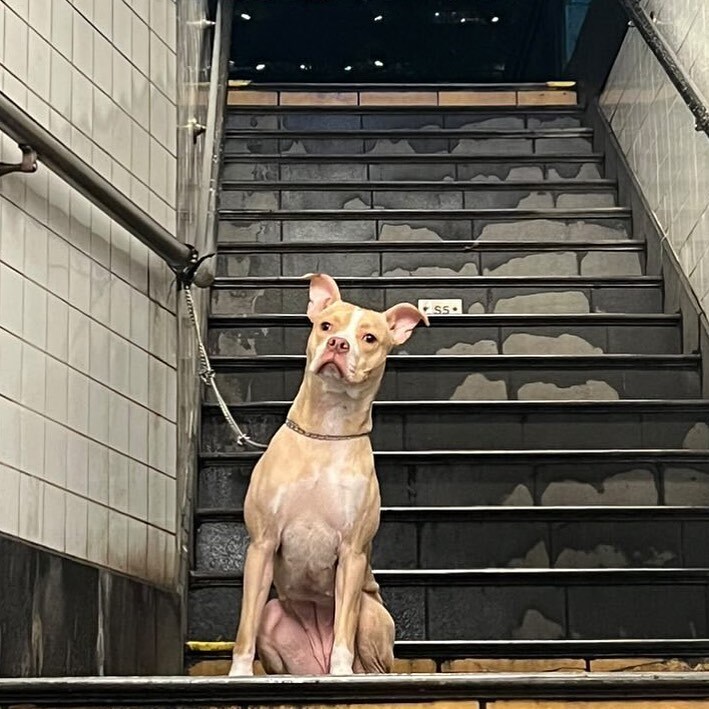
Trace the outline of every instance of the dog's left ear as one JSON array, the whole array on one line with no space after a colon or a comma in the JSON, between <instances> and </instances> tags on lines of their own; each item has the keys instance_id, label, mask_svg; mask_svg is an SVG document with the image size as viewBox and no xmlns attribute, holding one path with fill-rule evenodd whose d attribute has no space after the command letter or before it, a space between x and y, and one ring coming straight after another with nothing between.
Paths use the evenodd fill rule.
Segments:
<instances>
[{"instance_id":1,"label":"dog's left ear","mask_svg":"<svg viewBox=\"0 0 709 709\"><path fill-rule=\"evenodd\" d=\"M307 311L307 315L311 321L321 312L332 303L341 300L339 289L334 279L326 274L307 274L304 278L310 278L309 301Z\"/></svg>"},{"instance_id":2,"label":"dog's left ear","mask_svg":"<svg viewBox=\"0 0 709 709\"><path fill-rule=\"evenodd\" d=\"M427 327L429 323L427 315L411 304L407 303L400 303L387 310L384 314L389 325L391 335L395 345L401 345L409 339L414 328L422 321Z\"/></svg>"}]
</instances>

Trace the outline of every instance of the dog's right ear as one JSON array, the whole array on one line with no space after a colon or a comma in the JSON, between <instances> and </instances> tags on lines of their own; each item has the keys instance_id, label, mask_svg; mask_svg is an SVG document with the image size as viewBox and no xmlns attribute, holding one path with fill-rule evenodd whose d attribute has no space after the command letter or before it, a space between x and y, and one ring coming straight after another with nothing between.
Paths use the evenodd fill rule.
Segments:
<instances>
[{"instance_id":1,"label":"dog's right ear","mask_svg":"<svg viewBox=\"0 0 709 709\"><path fill-rule=\"evenodd\" d=\"M328 306L335 302L341 300L339 289L334 279L326 274L307 274L304 278L310 278L309 301L307 311L307 315L311 321Z\"/></svg>"}]
</instances>

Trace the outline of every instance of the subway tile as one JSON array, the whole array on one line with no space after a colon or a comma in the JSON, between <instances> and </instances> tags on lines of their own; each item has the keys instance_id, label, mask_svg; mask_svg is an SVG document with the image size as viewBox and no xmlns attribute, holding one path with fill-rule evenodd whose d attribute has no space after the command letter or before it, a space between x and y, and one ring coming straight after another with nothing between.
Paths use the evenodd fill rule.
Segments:
<instances>
[{"instance_id":1,"label":"subway tile","mask_svg":"<svg viewBox=\"0 0 709 709\"><path fill-rule=\"evenodd\" d=\"M131 72L131 80L132 96L131 100L132 106L130 113L134 121L143 126L150 126L150 85L146 76L136 69L132 67Z\"/></svg>"},{"instance_id":2,"label":"subway tile","mask_svg":"<svg viewBox=\"0 0 709 709\"><path fill-rule=\"evenodd\" d=\"M108 427L109 415L108 411L109 403L109 390L103 385L93 381L89 383L89 401L88 405L89 415L89 436L100 443L108 444Z\"/></svg>"},{"instance_id":3,"label":"subway tile","mask_svg":"<svg viewBox=\"0 0 709 709\"><path fill-rule=\"evenodd\" d=\"M148 258L149 248L136 238L132 237L130 244L131 265L130 274L130 282L134 290L131 293L131 304L134 299L134 294L138 295L147 293L148 287ZM131 323L131 337L133 337L133 323Z\"/></svg>"},{"instance_id":4,"label":"subway tile","mask_svg":"<svg viewBox=\"0 0 709 709\"><path fill-rule=\"evenodd\" d=\"M166 414L167 404L168 369L164 363L155 358L151 357L149 363L149 386L148 405L151 410L163 416Z\"/></svg>"},{"instance_id":5,"label":"subway tile","mask_svg":"<svg viewBox=\"0 0 709 709\"><path fill-rule=\"evenodd\" d=\"M89 381L87 377L71 368L68 373L68 413L67 422L68 426L82 434L88 433Z\"/></svg>"},{"instance_id":6,"label":"subway tile","mask_svg":"<svg viewBox=\"0 0 709 709\"><path fill-rule=\"evenodd\" d=\"M22 362L22 376L21 399L23 405L38 411L43 411L45 407L46 388L46 355L41 351L26 343L23 345Z\"/></svg>"},{"instance_id":7,"label":"subway tile","mask_svg":"<svg viewBox=\"0 0 709 709\"><path fill-rule=\"evenodd\" d=\"M75 10L86 18L90 24L93 22L94 12L94 0L72 0ZM94 31L92 26L90 31ZM97 1L101 3L101 0Z\"/></svg>"},{"instance_id":8,"label":"subway tile","mask_svg":"<svg viewBox=\"0 0 709 709\"><path fill-rule=\"evenodd\" d=\"M150 74L150 34L147 24L134 13L132 13L132 52L130 55L132 61L141 72L147 76Z\"/></svg>"},{"instance_id":9,"label":"subway tile","mask_svg":"<svg viewBox=\"0 0 709 709\"><path fill-rule=\"evenodd\" d=\"M57 422L47 420L45 424L45 450L44 479L48 482L63 488L66 486L67 453L68 447L68 431L64 426Z\"/></svg>"},{"instance_id":10,"label":"subway tile","mask_svg":"<svg viewBox=\"0 0 709 709\"><path fill-rule=\"evenodd\" d=\"M114 101L124 110L132 115L132 75L133 69L130 63L122 54L114 51L112 59L113 75L112 96Z\"/></svg>"},{"instance_id":11,"label":"subway tile","mask_svg":"<svg viewBox=\"0 0 709 709\"><path fill-rule=\"evenodd\" d=\"M116 105L111 99L111 97L99 89L95 88L93 95L93 126L92 137L95 142L111 154L112 146L111 142L113 126L112 120L113 116L117 110ZM103 176L109 180L112 178L111 171L104 165L102 172ZM112 164L112 159L109 164Z\"/></svg>"},{"instance_id":12,"label":"subway tile","mask_svg":"<svg viewBox=\"0 0 709 709\"><path fill-rule=\"evenodd\" d=\"M150 185L151 189L164 199L167 194L167 164L169 157L168 153L162 145L155 140L151 138L150 149Z\"/></svg>"},{"instance_id":13,"label":"subway tile","mask_svg":"<svg viewBox=\"0 0 709 709\"><path fill-rule=\"evenodd\" d=\"M113 10L114 2L105 2L100 0L94 4L93 23L97 29L108 41L112 41L113 35Z\"/></svg>"},{"instance_id":14,"label":"subway tile","mask_svg":"<svg viewBox=\"0 0 709 709\"><path fill-rule=\"evenodd\" d=\"M117 160L128 170L132 169L131 162L132 148L131 137L132 121L129 115L125 112L119 109L115 109L112 113L111 150L113 157ZM127 194L130 191L124 190Z\"/></svg>"},{"instance_id":15,"label":"subway tile","mask_svg":"<svg viewBox=\"0 0 709 709\"><path fill-rule=\"evenodd\" d=\"M101 324L92 320L89 329L89 372L91 377L100 382L109 382L110 360L110 331Z\"/></svg>"},{"instance_id":16,"label":"subway tile","mask_svg":"<svg viewBox=\"0 0 709 709\"><path fill-rule=\"evenodd\" d=\"M0 326L21 337L23 333L23 312L24 290L24 278L17 272L0 262Z\"/></svg>"},{"instance_id":17,"label":"subway tile","mask_svg":"<svg viewBox=\"0 0 709 709\"><path fill-rule=\"evenodd\" d=\"M47 7L45 3L40 3L35 2L29 3L29 25L47 41L51 41L51 25L52 13L47 11Z\"/></svg>"},{"instance_id":18,"label":"subway tile","mask_svg":"<svg viewBox=\"0 0 709 709\"><path fill-rule=\"evenodd\" d=\"M106 565L108 562L108 541L109 511L107 507L89 501L87 504L87 560L99 565Z\"/></svg>"},{"instance_id":19,"label":"subway tile","mask_svg":"<svg viewBox=\"0 0 709 709\"><path fill-rule=\"evenodd\" d=\"M21 383L22 357L23 345L21 340L6 330L0 328L0 395L19 402L21 395Z\"/></svg>"},{"instance_id":20,"label":"subway tile","mask_svg":"<svg viewBox=\"0 0 709 709\"><path fill-rule=\"evenodd\" d=\"M167 433L167 422L158 415L152 413L149 415L148 436L148 462L150 466L160 471L165 472L167 467L166 463Z\"/></svg>"},{"instance_id":21,"label":"subway tile","mask_svg":"<svg viewBox=\"0 0 709 709\"><path fill-rule=\"evenodd\" d=\"M149 389L149 356L147 352L135 346L131 345L129 359L130 364L129 367L130 378L129 393L130 397L142 405L147 406Z\"/></svg>"},{"instance_id":22,"label":"subway tile","mask_svg":"<svg viewBox=\"0 0 709 709\"><path fill-rule=\"evenodd\" d=\"M87 555L88 541L88 505L85 499L69 493L66 494L66 517L65 540L65 552L80 559L85 559Z\"/></svg>"},{"instance_id":23,"label":"subway tile","mask_svg":"<svg viewBox=\"0 0 709 709\"><path fill-rule=\"evenodd\" d=\"M176 529L177 513L176 492L176 480L173 478L166 478L165 489L165 526L167 530L172 533L175 533Z\"/></svg>"},{"instance_id":24,"label":"subway tile","mask_svg":"<svg viewBox=\"0 0 709 709\"><path fill-rule=\"evenodd\" d=\"M25 249L24 258L24 273L26 277L44 286L47 282L48 276L48 235L46 227L33 219L26 219L24 245Z\"/></svg>"},{"instance_id":25,"label":"subway tile","mask_svg":"<svg viewBox=\"0 0 709 709\"><path fill-rule=\"evenodd\" d=\"M65 551L66 517L66 492L58 488L51 485L44 485L44 492L43 518L42 531L42 543L46 546L61 552Z\"/></svg>"},{"instance_id":26,"label":"subway tile","mask_svg":"<svg viewBox=\"0 0 709 709\"><path fill-rule=\"evenodd\" d=\"M21 407L15 402L0 398L0 431L2 431L0 438L0 462L18 469L20 465L21 449Z\"/></svg>"},{"instance_id":27,"label":"subway tile","mask_svg":"<svg viewBox=\"0 0 709 709\"><path fill-rule=\"evenodd\" d=\"M113 275L111 277L111 307L110 326L116 332L126 338L130 337L131 316L130 309L130 287L124 281Z\"/></svg>"},{"instance_id":28,"label":"subway tile","mask_svg":"<svg viewBox=\"0 0 709 709\"><path fill-rule=\"evenodd\" d=\"M14 12L8 10L5 14L5 57L4 68L21 81L26 81L28 74L28 62L29 28L26 22Z\"/></svg>"},{"instance_id":29,"label":"subway tile","mask_svg":"<svg viewBox=\"0 0 709 709\"><path fill-rule=\"evenodd\" d=\"M90 313L91 317L100 322L105 323L109 322L110 316L110 275L109 271L99 264L92 260L91 267L91 292Z\"/></svg>"},{"instance_id":30,"label":"subway tile","mask_svg":"<svg viewBox=\"0 0 709 709\"><path fill-rule=\"evenodd\" d=\"M134 121L131 134L132 148L131 164L134 174L145 183L149 182L150 174L150 135L142 126Z\"/></svg>"},{"instance_id":31,"label":"subway tile","mask_svg":"<svg viewBox=\"0 0 709 709\"><path fill-rule=\"evenodd\" d=\"M36 32L30 29L28 38L29 42L29 55L31 58L28 65L27 78L27 82L30 89L40 96L45 98L50 95L51 85L50 79L51 75L48 69L51 64L51 50L50 45Z\"/></svg>"},{"instance_id":32,"label":"subway tile","mask_svg":"<svg viewBox=\"0 0 709 709\"><path fill-rule=\"evenodd\" d=\"M125 280L129 280L130 276L130 244L131 236L127 230L116 223L112 221L111 226L111 271L116 275Z\"/></svg>"},{"instance_id":33,"label":"subway tile","mask_svg":"<svg viewBox=\"0 0 709 709\"><path fill-rule=\"evenodd\" d=\"M112 95L113 81L113 49L109 41L100 34L94 32L93 41L93 81L100 89L108 95Z\"/></svg>"},{"instance_id":34,"label":"subway tile","mask_svg":"<svg viewBox=\"0 0 709 709\"><path fill-rule=\"evenodd\" d=\"M73 42L73 10L68 0L52 0L51 5L51 44L63 55L70 61L72 60Z\"/></svg>"},{"instance_id":35,"label":"subway tile","mask_svg":"<svg viewBox=\"0 0 709 709\"><path fill-rule=\"evenodd\" d=\"M115 0L113 4L112 38L114 46L127 57L131 57L132 45L132 12L124 0Z\"/></svg>"},{"instance_id":36,"label":"subway tile","mask_svg":"<svg viewBox=\"0 0 709 709\"><path fill-rule=\"evenodd\" d=\"M125 454L129 452L129 435L130 431L129 410L129 401L122 396L113 392L109 392L109 445Z\"/></svg>"},{"instance_id":37,"label":"subway tile","mask_svg":"<svg viewBox=\"0 0 709 709\"><path fill-rule=\"evenodd\" d=\"M110 228L111 220L102 210L94 206L92 212L91 256L99 262L105 268L110 268ZM108 177L110 172L110 158L108 158L108 170L99 170L104 177ZM94 167L97 168L96 151L95 147L94 154Z\"/></svg>"},{"instance_id":38,"label":"subway tile","mask_svg":"<svg viewBox=\"0 0 709 709\"><path fill-rule=\"evenodd\" d=\"M45 349L47 338L47 293L43 288L29 280L24 283L23 317L23 333L26 340L37 348Z\"/></svg>"},{"instance_id":39,"label":"subway tile","mask_svg":"<svg viewBox=\"0 0 709 709\"><path fill-rule=\"evenodd\" d=\"M63 362L51 357L46 358L46 398L45 411L47 416L59 422L66 421L68 413L68 368Z\"/></svg>"},{"instance_id":40,"label":"subway tile","mask_svg":"<svg viewBox=\"0 0 709 709\"><path fill-rule=\"evenodd\" d=\"M112 388L125 395L129 395L130 385L130 345L128 341L115 334L111 333L108 347L110 367L108 379Z\"/></svg>"},{"instance_id":41,"label":"subway tile","mask_svg":"<svg viewBox=\"0 0 709 709\"><path fill-rule=\"evenodd\" d=\"M19 531L20 503L20 473L16 469L0 464L0 490L2 490L0 497L0 531L12 535L18 535Z\"/></svg>"},{"instance_id":42,"label":"subway tile","mask_svg":"<svg viewBox=\"0 0 709 709\"><path fill-rule=\"evenodd\" d=\"M156 527L164 528L166 523L166 486L167 480L165 476L151 468L148 472L148 523Z\"/></svg>"},{"instance_id":43,"label":"subway tile","mask_svg":"<svg viewBox=\"0 0 709 709\"><path fill-rule=\"evenodd\" d=\"M70 195L70 190L68 184L63 181L53 173L49 174L49 222L48 226L55 232L61 234L67 234L69 229Z\"/></svg>"},{"instance_id":44,"label":"subway tile","mask_svg":"<svg viewBox=\"0 0 709 709\"><path fill-rule=\"evenodd\" d=\"M83 313L75 308L69 308L68 319L68 362L70 366L82 372L89 372L89 325L90 321L88 317Z\"/></svg>"},{"instance_id":45,"label":"subway tile","mask_svg":"<svg viewBox=\"0 0 709 709\"><path fill-rule=\"evenodd\" d=\"M149 75L151 80L164 94L168 94L167 72L168 54L168 49L160 37L151 31L149 39L150 49L150 70Z\"/></svg>"},{"instance_id":46,"label":"subway tile","mask_svg":"<svg viewBox=\"0 0 709 709\"><path fill-rule=\"evenodd\" d=\"M127 547L127 572L142 578L146 574L147 562L147 527L143 522L133 519L128 518L127 523L128 528L127 532L128 538Z\"/></svg>"},{"instance_id":47,"label":"subway tile","mask_svg":"<svg viewBox=\"0 0 709 709\"><path fill-rule=\"evenodd\" d=\"M116 160L112 160L111 173L111 179L115 187L126 195L130 194L131 181L132 177L130 172L118 162Z\"/></svg>"},{"instance_id":48,"label":"subway tile","mask_svg":"<svg viewBox=\"0 0 709 709\"><path fill-rule=\"evenodd\" d=\"M131 457L143 462L147 462L148 458L148 410L141 406L136 404L130 404L129 411L129 424L130 428L129 439L129 450Z\"/></svg>"},{"instance_id":49,"label":"subway tile","mask_svg":"<svg viewBox=\"0 0 709 709\"><path fill-rule=\"evenodd\" d=\"M149 474L147 466L132 460L129 464L128 505L128 510L129 514L146 522L148 518L148 482Z\"/></svg>"},{"instance_id":50,"label":"subway tile","mask_svg":"<svg viewBox=\"0 0 709 709\"><path fill-rule=\"evenodd\" d=\"M88 480L88 495L90 499L102 504L107 505L109 500L109 451L105 446L93 441L89 441L88 448L88 467L89 471Z\"/></svg>"},{"instance_id":51,"label":"subway tile","mask_svg":"<svg viewBox=\"0 0 709 709\"><path fill-rule=\"evenodd\" d=\"M166 578L166 563L167 543L168 537L166 533L152 526L148 526L147 571L151 579L158 583L163 583Z\"/></svg>"},{"instance_id":52,"label":"subway tile","mask_svg":"<svg viewBox=\"0 0 709 709\"><path fill-rule=\"evenodd\" d=\"M20 466L21 470L38 478L44 478L45 453L45 420L41 415L27 409L22 409L20 416Z\"/></svg>"},{"instance_id":53,"label":"subway tile","mask_svg":"<svg viewBox=\"0 0 709 709\"><path fill-rule=\"evenodd\" d=\"M75 248L70 248L69 257L69 302L76 308L85 313L90 312L91 292L90 274L91 270L90 259L83 253Z\"/></svg>"},{"instance_id":54,"label":"subway tile","mask_svg":"<svg viewBox=\"0 0 709 709\"><path fill-rule=\"evenodd\" d=\"M59 359L65 362L68 358L69 326L69 306L51 293L47 293L47 352Z\"/></svg>"},{"instance_id":55,"label":"subway tile","mask_svg":"<svg viewBox=\"0 0 709 709\"><path fill-rule=\"evenodd\" d=\"M166 423L165 428L166 460L165 473L172 478L176 478L177 470L177 465L176 461L177 455L177 443L176 428L175 424Z\"/></svg>"},{"instance_id":56,"label":"subway tile","mask_svg":"<svg viewBox=\"0 0 709 709\"><path fill-rule=\"evenodd\" d=\"M82 74L78 69L72 69L72 100L71 121L73 125L88 135L92 135L93 131L93 87L89 79Z\"/></svg>"},{"instance_id":57,"label":"subway tile","mask_svg":"<svg viewBox=\"0 0 709 709\"><path fill-rule=\"evenodd\" d=\"M88 491L88 439L77 433L70 431L67 436L67 468L66 485L67 489L78 495L85 497Z\"/></svg>"},{"instance_id":58,"label":"subway tile","mask_svg":"<svg viewBox=\"0 0 709 709\"><path fill-rule=\"evenodd\" d=\"M25 253L25 233L26 219L23 213L11 202L3 199L1 212L2 226L2 240L0 244L0 260L18 271L22 272L24 267Z\"/></svg>"},{"instance_id":59,"label":"subway tile","mask_svg":"<svg viewBox=\"0 0 709 709\"><path fill-rule=\"evenodd\" d=\"M109 509L108 559L110 567L120 570L125 570L127 565L127 516Z\"/></svg>"},{"instance_id":60,"label":"subway tile","mask_svg":"<svg viewBox=\"0 0 709 709\"><path fill-rule=\"evenodd\" d=\"M88 20L79 12L73 12L73 43L72 64L77 68L91 80L93 80L94 59L93 54L93 45L94 29Z\"/></svg>"},{"instance_id":61,"label":"subway tile","mask_svg":"<svg viewBox=\"0 0 709 709\"><path fill-rule=\"evenodd\" d=\"M109 451L109 506L113 509L120 511L124 513L128 511L129 489L129 459L123 455L114 451Z\"/></svg>"},{"instance_id":62,"label":"subway tile","mask_svg":"<svg viewBox=\"0 0 709 709\"><path fill-rule=\"evenodd\" d=\"M20 474L20 507L19 534L21 538L29 542L41 543L42 539L43 514L44 510L44 485L42 481L30 475Z\"/></svg>"},{"instance_id":63,"label":"subway tile","mask_svg":"<svg viewBox=\"0 0 709 709\"><path fill-rule=\"evenodd\" d=\"M91 228L91 204L88 199L78 192L72 190L70 200L70 224L71 242L74 247L86 254L90 252ZM91 146L90 141L84 136L79 134L80 140ZM86 155L85 159L91 161L91 150L89 149ZM77 131L73 131L73 136L76 137Z\"/></svg>"},{"instance_id":64,"label":"subway tile","mask_svg":"<svg viewBox=\"0 0 709 709\"><path fill-rule=\"evenodd\" d=\"M72 68L70 63L56 48L50 48L50 54L51 80L48 95L53 109L67 119L71 118L72 76Z\"/></svg>"}]
</instances>

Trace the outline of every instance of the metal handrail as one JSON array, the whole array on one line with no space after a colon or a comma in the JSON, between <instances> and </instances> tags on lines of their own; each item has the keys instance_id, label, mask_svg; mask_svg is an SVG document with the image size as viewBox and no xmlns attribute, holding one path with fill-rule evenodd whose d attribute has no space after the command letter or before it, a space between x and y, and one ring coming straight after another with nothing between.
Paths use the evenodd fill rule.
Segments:
<instances>
[{"instance_id":1,"label":"metal handrail","mask_svg":"<svg viewBox=\"0 0 709 709\"><path fill-rule=\"evenodd\" d=\"M618 0L633 25L639 32L665 71L671 81L696 119L696 131L703 131L709 138L709 108L705 103L701 93L694 82L681 67L678 57L656 28L653 18L647 14L640 4L640 0Z\"/></svg>"},{"instance_id":2,"label":"metal handrail","mask_svg":"<svg viewBox=\"0 0 709 709\"><path fill-rule=\"evenodd\" d=\"M64 180L76 189L137 238L161 258L177 273L184 274L194 268L199 260L196 249L180 241L103 177L98 172L38 123L0 90L0 129L20 144L28 145L37 153L37 157Z\"/></svg>"}]
</instances>

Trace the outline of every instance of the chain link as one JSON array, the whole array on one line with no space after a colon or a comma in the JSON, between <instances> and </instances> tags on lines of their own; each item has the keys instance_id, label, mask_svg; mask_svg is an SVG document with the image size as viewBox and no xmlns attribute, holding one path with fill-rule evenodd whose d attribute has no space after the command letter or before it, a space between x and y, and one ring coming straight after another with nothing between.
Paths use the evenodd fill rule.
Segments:
<instances>
[{"instance_id":1,"label":"chain link","mask_svg":"<svg viewBox=\"0 0 709 709\"><path fill-rule=\"evenodd\" d=\"M203 339L189 283L183 283L182 289L190 318L197 340L200 365L198 376L205 385L211 388L226 422L235 434L237 445L243 447L248 445L254 448L263 450L267 448L267 445L254 441L242 430L234 419L215 381L215 373L211 365Z\"/></svg>"}]
</instances>

